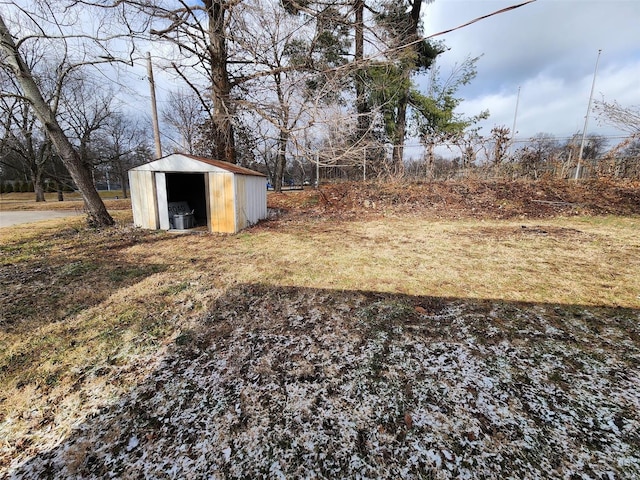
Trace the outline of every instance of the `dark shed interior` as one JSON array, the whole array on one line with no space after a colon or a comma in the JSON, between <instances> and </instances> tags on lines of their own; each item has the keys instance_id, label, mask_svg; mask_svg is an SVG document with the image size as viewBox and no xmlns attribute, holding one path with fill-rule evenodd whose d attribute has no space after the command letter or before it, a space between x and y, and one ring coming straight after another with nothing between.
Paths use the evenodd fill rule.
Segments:
<instances>
[{"instance_id":1,"label":"dark shed interior","mask_svg":"<svg viewBox=\"0 0 640 480\"><path fill-rule=\"evenodd\" d=\"M205 179L205 174L201 173L166 173L167 191L167 199L169 203L178 202L187 202L190 209L194 210L195 221L196 225L207 225L207 221Z\"/></svg>"}]
</instances>

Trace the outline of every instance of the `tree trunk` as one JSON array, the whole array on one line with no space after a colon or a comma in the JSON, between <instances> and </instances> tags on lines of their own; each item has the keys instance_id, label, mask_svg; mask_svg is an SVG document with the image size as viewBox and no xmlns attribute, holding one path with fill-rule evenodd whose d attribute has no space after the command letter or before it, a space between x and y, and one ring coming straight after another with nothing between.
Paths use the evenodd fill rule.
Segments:
<instances>
[{"instance_id":1,"label":"tree trunk","mask_svg":"<svg viewBox=\"0 0 640 480\"><path fill-rule=\"evenodd\" d=\"M214 148L216 159L233 163L237 162L233 126L231 120L233 109L231 103L231 87L227 67L226 24L226 15L228 7L224 5L222 0L205 0L205 4L209 18L208 30L211 59L211 69L213 113L212 120Z\"/></svg>"},{"instance_id":2,"label":"tree trunk","mask_svg":"<svg viewBox=\"0 0 640 480\"><path fill-rule=\"evenodd\" d=\"M128 189L127 180L128 182L127 174L128 173L125 172L121 173L121 183L123 194L123 198L126 199L128 198Z\"/></svg>"},{"instance_id":3,"label":"tree trunk","mask_svg":"<svg viewBox=\"0 0 640 480\"><path fill-rule=\"evenodd\" d=\"M31 180L34 186L35 198L35 202L44 202L46 201L44 193L44 188L42 176L42 171L38 172L32 172Z\"/></svg>"},{"instance_id":4,"label":"tree trunk","mask_svg":"<svg viewBox=\"0 0 640 480\"><path fill-rule=\"evenodd\" d=\"M368 103L366 97L366 87L365 83L363 63L364 55L364 0L354 0L355 20L355 55L354 59L356 66L354 81L356 93L357 131L357 135L359 139L365 136L370 126L370 115Z\"/></svg>"},{"instance_id":5,"label":"tree trunk","mask_svg":"<svg viewBox=\"0 0 640 480\"><path fill-rule=\"evenodd\" d=\"M87 167L81 160L79 156L59 126L56 122L47 125L47 130L57 150L69 172L74 182L82 194L89 224L93 226L109 226L115 224L97 191L93 182L91 173Z\"/></svg>"},{"instance_id":6,"label":"tree trunk","mask_svg":"<svg viewBox=\"0 0 640 480\"><path fill-rule=\"evenodd\" d=\"M408 104L408 94L403 93L398 101L398 105L394 136L394 143L392 157L392 173L396 175L402 174L404 169L403 166L404 144L406 132L406 116Z\"/></svg>"},{"instance_id":7,"label":"tree trunk","mask_svg":"<svg viewBox=\"0 0 640 480\"><path fill-rule=\"evenodd\" d=\"M278 152L276 158L275 170L274 175L274 189L277 193L282 191L283 181L284 172L286 164L286 151L288 140L288 133L285 132L281 132L278 145Z\"/></svg>"},{"instance_id":8,"label":"tree trunk","mask_svg":"<svg viewBox=\"0 0 640 480\"><path fill-rule=\"evenodd\" d=\"M427 164L426 175L428 179L434 179L434 171L435 153L434 151L435 147L435 143L429 143L427 147L426 157L427 159Z\"/></svg>"},{"instance_id":9,"label":"tree trunk","mask_svg":"<svg viewBox=\"0 0 640 480\"><path fill-rule=\"evenodd\" d=\"M127 176L127 172L124 168L123 163L121 159L117 159L117 166L118 174L120 178L121 186L123 194L123 198L127 199L128 197L127 180L128 180Z\"/></svg>"},{"instance_id":10,"label":"tree trunk","mask_svg":"<svg viewBox=\"0 0 640 480\"><path fill-rule=\"evenodd\" d=\"M44 99L28 67L20 56L14 41L5 24L2 16L0 13L0 49L6 56L5 60L11 68L25 96L29 101L67 169L83 197L88 217L88 222L94 226L109 226L115 223L109 214L92 181L90 173L79 157L73 146L63 131L49 106Z\"/></svg>"},{"instance_id":11,"label":"tree trunk","mask_svg":"<svg viewBox=\"0 0 640 480\"><path fill-rule=\"evenodd\" d=\"M407 86L401 94L398 103L396 122L395 138L392 159L392 163L393 173L400 174L403 172L403 162L404 144L406 133L406 119L409 102L409 90L411 82L407 81ZM415 0L411 3L410 22L409 29L404 40L408 42L413 42L418 38L418 34L422 0ZM417 48L413 45L405 48L414 50ZM412 73L408 70L405 75L409 75Z\"/></svg>"},{"instance_id":12,"label":"tree trunk","mask_svg":"<svg viewBox=\"0 0 640 480\"><path fill-rule=\"evenodd\" d=\"M45 202L43 179L43 170L42 159L37 157L32 148L28 148L28 155L31 157L29 162L30 180L33 185L35 194L35 202ZM41 156L45 154L40 151Z\"/></svg>"}]
</instances>

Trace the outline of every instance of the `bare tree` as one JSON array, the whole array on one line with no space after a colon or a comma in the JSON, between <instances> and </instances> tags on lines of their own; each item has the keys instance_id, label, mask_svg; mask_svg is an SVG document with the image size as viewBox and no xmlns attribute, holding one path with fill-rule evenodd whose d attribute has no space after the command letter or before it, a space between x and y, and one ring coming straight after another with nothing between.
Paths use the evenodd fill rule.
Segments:
<instances>
[{"instance_id":1,"label":"bare tree","mask_svg":"<svg viewBox=\"0 0 640 480\"><path fill-rule=\"evenodd\" d=\"M98 36L91 36L84 33L66 33L66 28L74 22L67 16L63 22L58 22L57 12L50 5L36 4L34 10L43 9L25 17L32 19L38 19L40 23L32 25L30 29L22 26L20 30L22 37L16 41L8 29L5 19L5 9L0 15L0 52L4 66L20 88L20 96L28 102L82 195L90 224L98 226L108 226L114 223L96 189L93 183L90 170L83 162L78 152L62 128L57 117L60 93L69 75L82 66L109 63L115 61ZM30 67L24 60L21 50L29 42L42 42L49 50L51 58L60 58L56 74L54 94L49 100L44 98L42 90L38 85ZM81 44L81 57L72 59L72 50L77 53L76 49L71 49L69 44L72 38ZM51 26L56 29L52 34L46 31ZM93 46L97 49L92 57L89 56ZM25 10L16 6L16 12ZM21 26L17 20L12 24ZM64 11L65 16L70 12Z\"/></svg>"},{"instance_id":2,"label":"bare tree","mask_svg":"<svg viewBox=\"0 0 640 480\"><path fill-rule=\"evenodd\" d=\"M631 106L625 107L616 102L606 102L604 100L595 102L595 110L597 111L599 122L611 125L623 131L633 135L640 133L640 106Z\"/></svg>"},{"instance_id":3,"label":"bare tree","mask_svg":"<svg viewBox=\"0 0 640 480\"><path fill-rule=\"evenodd\" d=\"M147 141L148 135L145 126L140 124L138 119L118 113L113 113L101 129L95 141L97 145L96 152L99 158L98 166L111 175L120 184L124 198L128 198L128 169L148 162L153 158Z\"/></svg>"},{"instance_id":4,"label":"bare tree","mask_svg":"<svg viewBox=\"0 0 640 480\"><path fill-rule=\"evenodd\" d=\"M460 135L453 138L452 143L459 149L461 156L461 167L463 171L465 171L475 164L479 154L483 149L485 140L479 133L480 127L470 129L466 130Z\"/></svg>"},{"instance_id":5,"label":"bare tree","mask_svg":"<svg viewBox=\"0 0 640 480\"><path fill-rule=\"evenodd\" d=\"M0 164L25 174L30 178L34 188L36 202L45 202L44 185L45 169L51 158L51 142L43 133L42 127L27 102L18 95L18 91L8 78L3 75L3 92L14 91L14 95L0 95L0 127L2 131L2 155L0 159Z\"/></svg>"},{"instance_id":6,"label":"bare tree","mask_svg":"<svg viewBox=\"0 0 640 480\"><path fill-rule=\"evenodd\" d=\"M187 84L200 99L202 106L209 111L215 155L218 159L236 164L234 129L232 120L235 107L231 95L234 83L229 67L230 63L235 65L228 43L233 37L234 12L244 0L204 0L191 3L184 1L176 4L169 2L132 2L153 19L156 27L151 30L152 35L167 40L177 47L180 58L170 63L171 67ZM196 77L199 72L206 80L204 85L198 85ZM210 99L205 99L204 92L209 92Z\"/></svg>"},{"instance_id":7,"label":"bare tree","mask_svg":"<svg viewBox=\"0 0 640 480\"><path fill-rule=\"evenodd\" d=\"M620 149L616 155L617 158L615 176L622 177L640 179L640 134L636 134L631 137L629 142L624 147Z\"/></svg>"},{"instance_id":8,"label":"bare tree","mask_svg":"<svg viewBox=\"0 0 640 480\"><path fill-rule=\"evenodd\" d=\"M636 178L640 177L640 131L631 135L612 148L602 156L598 162L598 166L597 171L599 176L605 176L621 178Z\"/></svg>"},{"instance_id":9,"label":"bare tree","mask_svg":"<svg viewBox=\"0 0 640 480\"><path fill-rule=\"evenodd\" d=\"M595 134L591 134L587 136L583 152L583 158L586 159L596 160L604 154L607 148L607 140L604 136Z\"/></svg>"},{"instance_id":10,"label":"bare tree","mask_svg":"<svg viewBox=\"0 0 640 480\"><path fill-rule=\"evenodd\" d=\"M326 59L321 59L323 52L330 52L335 66L337 49L332 30L341 25L348 30L346 23L339 19L340 14L331 2L234 0L181 1L178 5L167 0L150 3L136 3L142 10L153 18L154 24L151 34L176 45L176 55L166 65L180 77L198 97L208 116L215 157L233 163L237 162L236 139L237 119L244 114L237 109L246 110L256 103L245 99L258 86L262 92L261 81L268 79L272 85L278 75L282 77L293 72L307 72L307 78L299 77L302 86L323 83L322 74L329 64ZM299 26L298 30L292 28L289 37L282 36L275 55L271 50L274 44L270 43L268 30L274 30L272 17L265 23L259 23L258 10L274 15L288 15L289 24ZM305 61L296 62L290 61L294 56ZM282 51L286 46L288 53ZM306 36L303 42L298 41Z\"/></svg>"},{"instance_id":11,"label":"bare tree","mask_svg":"<svg viewBox=\"0 0 640 480\"><path fill-rule=\"evenodd\" d=\"M353 0L354 22L354 36L355 44L354 59L355 69L354 76L355 98L357 118L357 138L364 138L370 130L371 122L371 108L367 100L366 89L366 73L364 67L364 39L365 23L364 19L365 7L365 0Z\"/></svg>"},{"instance_id":12,"label":"bare tree","mask_svg":"<svg viewBox=\"0 0 640 480\"><path fill-rule=\"evenodd\" d=\"M110 119L116 114L113 107L114 101L114 92L109 88L103 89L99 88L85 77L77 75L69 79L65 86L61 97L58 117L70 140L75 146L80 159L86 167L92 171L94 166L101 163L101 159L97 158L98 150L92 146L92 141L108 126Z\"/></svg>"},{"instance_id":13,"label":"bare tree","mask_svg":"<svg viewBox=\"0 0 640 480\"><path fill-rule=\"evenodd\" d=\"M531 138L528 143L514 153L514 163L516 163L522 176L534 179L538 179L543 172L552 172L556 167L556 162L560 149L559 143L552 135L544 133L539 133Z\"/></svg>"},{"instance_id":14,"label":"bare tree","mask_svg":"<svg viewBox=\"0 0 640 480\"><path fill-rule=\"evenodd\" d=\"M176 92L170 92L166 108L162 112L163 121L173 127L179 134L181 138L181 148L189 154L197 154L197 143L200 132L208 117L206 112L199 97L191 91L178 91Z\"/></svg>"},{"instance_id":15,"label":"bare tree","mask_svg":"<svg viewBox=\"0 0 640 480\"><path fill-rule=\"evenodd\" d=\"M270 74L257 76L244 84L245 92L239 103L247 110L255 113L271 125L277 146L272 180L276 191L281 190L290 147L300 147L303 130L309 127L314 121L314 111L321 98L330 93L335 96L335 82L325 73L318 73L340 62L346 52L344 38L340 31L343 27L339 12L330 7L321 12L316 12L315 22L311 22L305 17L292 15L268 2L247 2L243 19L245 25L244 32L250 31L249 25L258 24L262 26L261 32L245 36L241 41L243 47L256 61L257 69Z\"/></svg>"},{"instance_id":16,"label":"bare tree","mask_svg":"<svg viewBox=\"0 0 640 480\"><path fill-rule=\"evenodd\" d=\"M509 128L505 126L494 126L491 131L491 135L488 141L488 146L487 157L493 166L500 166L507 157L511 137Z\"/></svg>"}]
</instances>

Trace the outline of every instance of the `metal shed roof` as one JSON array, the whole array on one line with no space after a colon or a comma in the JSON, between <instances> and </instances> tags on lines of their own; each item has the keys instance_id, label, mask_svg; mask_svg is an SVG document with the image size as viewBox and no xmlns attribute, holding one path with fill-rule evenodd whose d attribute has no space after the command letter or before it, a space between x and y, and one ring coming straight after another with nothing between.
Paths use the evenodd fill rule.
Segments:
<instances>
[{"instance_id":1,"label":"metal shed roof","mask_svg":"<svg viewBox=\"0 0 640 480\"><path fill-rule=\"evenodd\" d=\"M188 154L179 154L175 153L161 158L152 162L130 169L136 171L176 172L209 172L224 171L237 174L264 177L266 176L262 173L230 163L209 158L196 156Z\"/></svg>"}]
</instances>

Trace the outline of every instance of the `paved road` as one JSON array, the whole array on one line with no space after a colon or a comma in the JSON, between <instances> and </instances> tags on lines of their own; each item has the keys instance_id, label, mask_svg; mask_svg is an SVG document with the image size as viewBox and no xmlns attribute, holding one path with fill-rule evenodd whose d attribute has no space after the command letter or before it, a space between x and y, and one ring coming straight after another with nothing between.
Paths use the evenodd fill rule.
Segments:
<instances>
[{"instance_id":1,"label":"paved road","mask_svg":"<svg viewBox=\"0 0 640 480\"><path fill-rule=\"evenodd\" d=\"M80 215L81 214L71 211L0 211L0 228L27 223L31 223L56 218L61 218Z\"/></svg>"}]
</instances>

